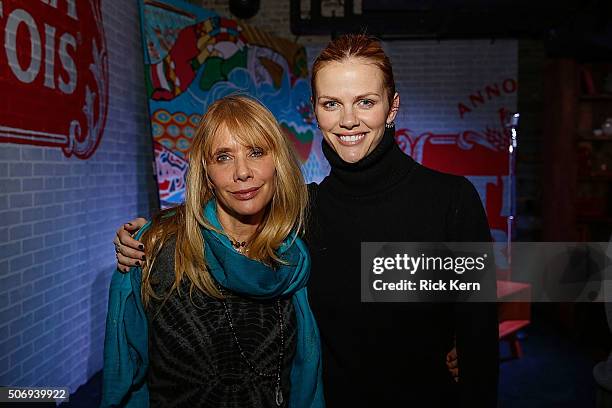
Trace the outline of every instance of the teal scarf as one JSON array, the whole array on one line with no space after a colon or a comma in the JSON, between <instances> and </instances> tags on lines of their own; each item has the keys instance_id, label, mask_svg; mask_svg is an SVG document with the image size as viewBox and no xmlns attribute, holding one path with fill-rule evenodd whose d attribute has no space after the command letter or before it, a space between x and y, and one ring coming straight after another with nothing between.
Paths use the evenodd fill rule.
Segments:
<instances>
[{"instance_id":1,"label":"teal scarf","mask_svg":"<svg viewBox=\"0 0 612 408\"><path fill-rule=\"evenodd\" d=\"M322 365L319 332L312 312L309 305L306 286L310 271L310 260L307 249L302 240L295 236L288 237L283 243L276 254L288 263L274 268L269 267L260 262L250 259L234 250L228 237L211 230L203 229L206 260L210 273L221 286L233 292L250 298L262 300L291 296L295 310L297 325L297 344L291 372L291 391L289 401L289 407L319 408L324 406L322 379ZM211 200L205 206L204 215L208 222L218 230L223 230L217 216L215 200Z\"/></svg>"},{"instance_id":2,"label":"teal scarf","mask_svg":"<svg viewBox=\"0 0 612 408\"><path fill-rule=\"evenodd\" d=\"M289 237L277 252L288 263L276 269L269 268L261 263L247 258L233 250L228 238L213 231L203 230L207 265L212 275L222 286L234 292L256 299L271 299L279 297L292 297L297 323L297 344L291 372L291 391L288 404L292 408L321 408L325 407L322 386L322 366L319 333L311 310L308 304L306 285L310 268L309 256L304 244L298 237ZM129 274L115 270L111 283L105 336L103 390L101 407L148 408L149 396L146 380L148 365L148 346L147 319L141 300L141 268L132 268ZM215 201L210 201L205 208L205 215L209 222L218 229L222 229L217 217ZM139 230L134 238L139 239L149 227L150 223Z\"/></svg>"}]
</instances>

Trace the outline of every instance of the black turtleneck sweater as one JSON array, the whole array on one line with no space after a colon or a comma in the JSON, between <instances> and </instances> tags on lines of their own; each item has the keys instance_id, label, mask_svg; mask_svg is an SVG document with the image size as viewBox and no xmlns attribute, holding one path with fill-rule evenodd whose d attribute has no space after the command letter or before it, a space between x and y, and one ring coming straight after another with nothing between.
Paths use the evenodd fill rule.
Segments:
<instances>
[{"instance_id":1,"label":"black turtleneck sweater","mask_svg":"<svg viewBox=\"0 0 612 408\"><path fill-rule=\"evenodd\" d=\"M345 162L323 141L323 151L331 166L331 173L318 185L310 184L312 207L307 237L312 257L312 268L309 286L310 301L320 329L323 349L325 394L328 407L471 407L496 407L498 368L498 332L495 304L385 303L360 303L360 242L479 242L491 240L485 213L475 188L463 177L445 174L425 168L403 153L395 143L392 130L387 131L380 143L371 154L353 165ZM446 354L453 346L455 337L458 352L460 383L455 385L445 365ZM485 290L495 291L495 281L492 275Z\"/></svg>"}]
</instances>

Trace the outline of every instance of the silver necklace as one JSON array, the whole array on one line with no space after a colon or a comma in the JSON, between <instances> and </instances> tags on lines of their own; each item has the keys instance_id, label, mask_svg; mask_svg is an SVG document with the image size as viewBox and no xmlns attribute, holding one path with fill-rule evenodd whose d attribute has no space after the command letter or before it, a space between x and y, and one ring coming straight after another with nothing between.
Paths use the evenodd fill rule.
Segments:
<instances>
[{"instance_id":1,"label":"silver necklace","mask_svg":"<svg viewBox=\"0 0 612 408\"><path fill-rule=\"evenodd\" d=\"M267 378L272 378L276 377L275 396L275 403L280 407L284 401L281 385L281 371L284 354L284 335L282 309L281 311L280 299L276 300L278 318L280 331L280 342L279 357L278 359L276 373L266 373L257 369L253 363L248 358L238 339L238 337L234 327L233 322L229 308L225 299L221 300L225 311L225 315L229 325L235 342L238 348L240 354L251 370L259 376ZM221 288L218 289L222 292Z\"/></svg>"}]
</instances>

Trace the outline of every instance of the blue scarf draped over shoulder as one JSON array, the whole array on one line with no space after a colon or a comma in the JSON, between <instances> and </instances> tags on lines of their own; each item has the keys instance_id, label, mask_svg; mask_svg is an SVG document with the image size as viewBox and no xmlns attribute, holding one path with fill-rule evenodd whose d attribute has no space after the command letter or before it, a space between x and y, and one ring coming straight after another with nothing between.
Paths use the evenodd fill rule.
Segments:
<instances>
[{"instance_id":1,"label":"blue scarf draped over shoulder","mask_svg":"<svg viewBox=\"0 0 612 408\"><path fill-rule=\"evenodd\" d=\"M296 235L286 238L276 254L286 262L273 268L251 259L235 251L226 235L202 228L205 245L205 257L209 272L222 287L245 297L259 300L291 297L295 311L297 327L297 344L291 370L291 390L289 398L289 408L321 408L325 406L324 402L322 380L322 364L319 333L314 317L309 305L306 286L310 271L310 260L306 246ZM146 316L141 300L141 268L133 268L128 275L117 270L112 277L106 326L102 407L148 407L148 391L146 383L146 373L148 366L148 341ZM218 230L222 230L216 211L216 202L212 200L205 205L204 214L209 223ZM146 224L137 235L137 240L150 224Z\"/></svg>"}]
</instances>

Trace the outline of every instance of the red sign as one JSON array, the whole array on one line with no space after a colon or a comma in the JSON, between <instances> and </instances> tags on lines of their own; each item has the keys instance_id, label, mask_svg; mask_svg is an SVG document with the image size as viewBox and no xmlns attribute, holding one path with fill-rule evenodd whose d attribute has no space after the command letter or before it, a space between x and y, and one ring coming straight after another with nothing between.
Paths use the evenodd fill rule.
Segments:
<instances>
[{"instance_id":1,"label":"red sign","mask_svg":"<svg viewBox=\"0 0 612 408\"><path fill-rule=\"evenodd\" d=\"M93 154L100 142L104 130L108 104L108 61L99 0L0 0L0 43L4 49L0 52L0 142L59 147L67 157L73 155L84 160Z\"/></svg>"},{"instance_id":2,"label":"red sign","mask_svg":"<svg viewBox=\"0 0 612 408\"><path fill-rule=\"evenodd\" d=\"M514 200L510 184L510 179L513 175L513 170L509 168L509 151L510 131L503 125L508 111L504 108L500 108L498 112L498 126L488 126L483 130L466 130L443 134L428 132L415 134L409 129L399 129L396 133L396 139L401 149L423 165L444 172L466 176L474 185L480 196L487 213L490 228L495 241L503 241L507 239L508 218L511 214L511 209Z\"/></svg>"}]
</instances>

